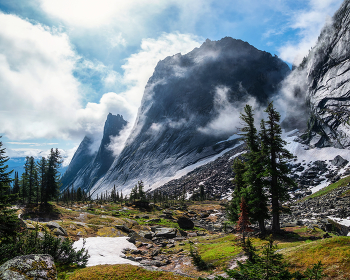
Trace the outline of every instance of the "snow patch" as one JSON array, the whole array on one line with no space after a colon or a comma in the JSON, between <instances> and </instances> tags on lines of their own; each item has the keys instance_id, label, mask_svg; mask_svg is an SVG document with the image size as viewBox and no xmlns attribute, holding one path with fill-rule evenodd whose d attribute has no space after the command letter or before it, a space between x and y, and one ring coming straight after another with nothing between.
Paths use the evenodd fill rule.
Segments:
<instances>
[{"instance_id":1,"label":"snow patch","mask_svg":"<svg viewBox=\"0 0 350 280\"><path fill-rule=\"evenodd\" d=\"M92 266L106 264L126 264L139 265L139 263L129 260L122 258L123 255L122 250L126 248L137 249L135 245L127 241L127 237L90 237L85 239L85 247L88 251L90 257L88 261L87 266ZM83 246L83 239L79 239L78 241L74 242L74 248L81 249Z\"/></svg>"}]
</instances>

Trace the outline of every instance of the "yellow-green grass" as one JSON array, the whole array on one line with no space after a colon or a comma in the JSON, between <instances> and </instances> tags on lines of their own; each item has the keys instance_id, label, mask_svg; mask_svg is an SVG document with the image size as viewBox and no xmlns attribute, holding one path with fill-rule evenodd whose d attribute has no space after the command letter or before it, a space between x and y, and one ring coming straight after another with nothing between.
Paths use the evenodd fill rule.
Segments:
<instances>
[{"instance_id":1,"label":"yellow-green grass","mask_svg":"<svg viewBox=\"0 0 350 280\"><path fill-rule=\"evenodd\" d=\"M228 263L238 254L242 251L242 247L237 243L239 243L236 236L232 234L228 235L210 236L196 238L193 239L194 243L193 247L197 251L204 261L210 263L219 269L223 269L227 268ZM189 252L190 250L190 244L188 243L184 246L179 246L179 248L183 247L182 248Z\"/></svg>"},{"instance_id":2,"label":"yellow-green grass","mask_svg":"<svg viewBox=\"0 0 350 280\"><path fill-rule=\"evenodd\" d=\"M128 265L99 265L97 266L89 267L82 269L76 271L67 278L65 279L74 280L109 280L130 280L134 279L143 280L183 280L192 279L187 277L176 275L170 272L154 271L150 271L136 266Z\"/></svg>"},{"instance_id":3,"label":"yellow-green grass","mask_svg":"<svg viewBox=\"0 0 350 280\"><path fill-rule=\"evenodd\" d=\"M292 270L305 270L306 268L311 266L319 261L321 261L325 269L324 271L329 277L325 279L350 279L350 237L334 237L332 238L319 240L311 242L305 242L298 246L286 249L281 252L290 263Z\"/></svg>"},{"instance_id":4,"label":"yellow-green grass","mask_svg":"<svg viewBox=\"0 0 350 280\"><path fill-rule=\"evenodd\" d=\"M350 183L350 176L348 176L336 182L331 184L324 188L305 198L306 199L308 199L322 196L328 193L337 188L345 186Z\"/></svg>"}]
</instances>

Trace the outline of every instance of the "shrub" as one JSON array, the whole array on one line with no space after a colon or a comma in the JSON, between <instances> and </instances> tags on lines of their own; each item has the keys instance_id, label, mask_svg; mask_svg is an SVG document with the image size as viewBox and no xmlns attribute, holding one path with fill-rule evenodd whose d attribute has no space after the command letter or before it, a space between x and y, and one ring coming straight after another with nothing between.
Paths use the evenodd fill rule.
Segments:
<instances>
[{"instance_id":1,"label":"shrub","mask_svg":"<svg viewBox=\"0 0 350 280\"><path fill-rule=\"evenodd\" d=\"M73 241L68 238L62 240L54 236L45 229L42 236L39 231L38 227L33 231L26 230L19 234L14 238L1 241L0 246L0 264L5 262L8 260L20 255L37 254L50 254L54 259L54 261L63 264L76 264L80 266L85 266L89 258L88 251L84 248L77 250L73 248Z\"/></svg>"}]
</instances>

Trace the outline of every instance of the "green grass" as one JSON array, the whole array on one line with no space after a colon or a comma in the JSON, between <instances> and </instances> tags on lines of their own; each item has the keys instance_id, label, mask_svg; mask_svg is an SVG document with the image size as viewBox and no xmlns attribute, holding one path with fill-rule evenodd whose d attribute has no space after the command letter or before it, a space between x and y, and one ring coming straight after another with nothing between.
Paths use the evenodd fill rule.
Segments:
<instances>
[{"instance_id":1,"label":"green grass","mask_svg":"<svg viewBox=\"0 0 350 280\"><path fill-rule=\"evenodd\" d=\"M346 186L346 185L350 183L350 176L348 176L344 178L334 183L333 183L326 187L311 195L305 198L305 200L312 198L319 197L329 193L334 190L340 187Z\"/></svg>"},{"instance_id":2,"label":"green grass","mask_svg":"<svg viewBox=\"0 0 350 280\"><path fill-rule=\"evenodd\" d=\"M226 268L227 265L230 260L239 253L242 252L241 246L237 245L237 241L235 236L230 234L230 235L218 237L211 237L208 241L206 237L200 237L193 240L198 240L193 247L197 250L199 254L205 262L213 264L216 267ZM191 246L187 243L184 249L189 251Z\"/></svg>"},{"instance_id":3,"label":"green grass","mask_svg":"<svg viewBox=\"0 0 350 280\"><path fill-rule=\"evenodd\" d=\"M286 249L281 252L290 263L293 269L304 270L319 261L321 261L325 269L325 273L329 275L329 279L349 279L350 275L350 237L333 237L326 239L322 239L315 241L305 241L303 244Z\"/></svg>"},{"instance_id":4,"label":"green grass","mask_svg":"<svg viewBox=\"0 0 350 280\"><path fill-rule=\"evenodd\" d=\"M99 265L97 266L89 267L75 271L69 278L62 278L60 279L79 280L84 280L82 279L91 280L108 280L129 280L133 279L144 280L181 280L192 279L187 277L176 275L170 272L156 271L150 271L136 266L130 265Z\"/></svg>"}]
</instances>

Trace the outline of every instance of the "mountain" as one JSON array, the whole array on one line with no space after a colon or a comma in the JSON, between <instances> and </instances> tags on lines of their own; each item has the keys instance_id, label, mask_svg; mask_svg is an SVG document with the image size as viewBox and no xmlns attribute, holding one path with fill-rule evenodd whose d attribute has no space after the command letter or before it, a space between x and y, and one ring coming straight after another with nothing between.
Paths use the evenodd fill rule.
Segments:
<instances>
[{"instance_id":1,"label":"mountain","mask_svg":"<svg viewBox=\"0 0 350 280\"><path fill-rule=\"evenodd\" d=\"M198 48L185 55L178 54L166 58L158 63L146 86L136 122L123 150L117 159L113 163L105 176L94 185L93 190L98 193L115 185L129 190L138 180L143 180L146 186L155 184L165 177L171 177L179 170L201 160L218 154L226 149L231 148L236 144L238 140L223 141L235 133L240 111L247 102L265 106L267 102L273 95L279 87L280 83L290 71L289 67L277 57L257 49L246 42L227 37L217 41L207 40Z\"/></svg>"},{"instance_id":2,"label":"mountain","mask_svg":"<svg viewBox=\"0 0 350 280\"><path fill-rule=\"evenodd\" d=\"M350 141L350 46L350 0L346 0L333 17L331 22L326 25L322 31L315 46L311 49L307 57L305 57L299 67L295 67L282 83L280 98L284 99L287 116L282 123L285 130L284 138L287 142L287 148L297 157L290 162L293 176L298 184L297 188L290 191L293 197L298 198L313 193L345 176L350 175L350 155L349 151ZM234 176L231 170L233 160L243 148L243 144L211 162L198 167L185 175L172 180L161 186L156 190L172 195L179 195L185 190L188 196L195 195L199 190L200 186L204 186L207 193L213 196L224 198L231 194L233 185L231 181ZM319 205L319 207L329 206L327 202ZM312 213L307 206L306 211Z\"/></svg>"},{"instance_id":3,"label":"mountain","mask_svg":"<svg viewBox=\"0 0 350 280\"><path fill-rule=\"evenodd\" d=\"M326 25L322 31L315 46L305 58L294 75L299 75L307 77L304 88L306 95L307 104L309 104L311 113L308 133L303 136L306 143L310 143L317 147L325 147L330 146L344 148L350 146L350 124L349 120L350 112L350 46L349 42L350 38L350 1L346 0L332 18L332 22Z\"/></svg>"},{"instance_id":4,"label":"mountain","mask_svg":"<svg viewBox=\"0 0 350 280\"><path fill-rule=\"evenodd\" d=\"M108 147L111 143L111 137L118 136L127 123L121 115L113 115L109 112L104 127L103 136L98 151L93 150L94 139L90 136L86 136L80 144L72 159L72 160L62 178L62 190L72 185L76 188L81 187L82 189L86 189L103 176L108 170L115 158L112 150Z\"/></svg>"}]
</instances>

